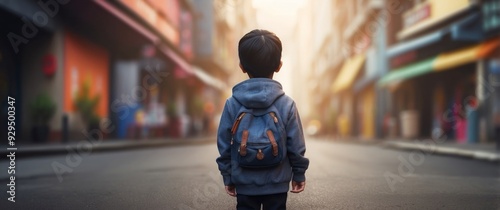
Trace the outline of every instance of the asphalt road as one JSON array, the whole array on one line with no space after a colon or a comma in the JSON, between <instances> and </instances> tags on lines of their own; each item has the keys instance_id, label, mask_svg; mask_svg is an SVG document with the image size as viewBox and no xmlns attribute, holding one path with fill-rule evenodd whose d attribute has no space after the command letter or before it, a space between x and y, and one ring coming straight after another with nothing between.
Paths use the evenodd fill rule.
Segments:
<instances>
[{"instance_id":1,"label":"asphalt road","mask_svg":"<svg viewBox=\"0 0 500 210\"><path fill-rule=\"evenodd\" d=\"M179 146L89 154L78 159L71 155L50 156L16 160L16 203L7 201L8 164L3 157L0 165L0 177L2 189L0 196L0 209L214 209L218 210L235 209L236 202L234 198L225 194L215 160L218 154L215 144ZM330 141L308 140L306 156L310 159L311 165L306 174L307 179L306 190L299 194L289 193L288 209L494 209L500 209L500 167L496 164L468 159L385 149L376 145L334 143ZM62 176L58 178L54 170L54 165Z\"/></svg>"}]
</instances>

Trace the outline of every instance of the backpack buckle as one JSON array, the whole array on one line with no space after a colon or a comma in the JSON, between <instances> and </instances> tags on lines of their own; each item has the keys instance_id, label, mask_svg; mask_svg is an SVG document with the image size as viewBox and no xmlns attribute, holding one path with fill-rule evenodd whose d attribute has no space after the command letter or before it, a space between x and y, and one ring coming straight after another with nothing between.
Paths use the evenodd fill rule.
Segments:
<instances>
[{"instance_id":1,"label":"backpack buckle","mask_svg":"<svg viewBox=\"0 0 500 210\"><path fill-rule=\"evenodd\" d=\"M259 149L257 154L256 157L258 160L262 160L264 157L264 155L261 149Z\"/></svg>"}]
</instances>

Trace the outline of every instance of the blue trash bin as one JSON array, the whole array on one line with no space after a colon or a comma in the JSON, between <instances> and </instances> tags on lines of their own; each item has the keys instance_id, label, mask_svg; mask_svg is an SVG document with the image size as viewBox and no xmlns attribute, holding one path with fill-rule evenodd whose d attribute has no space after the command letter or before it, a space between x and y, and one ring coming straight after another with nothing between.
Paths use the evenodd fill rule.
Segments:
<instances>
[{"instance_id":1,"label":"blue trash bin","mask_svg":"<svg viewBox=\"0 0 500 210\"><path fill-rule=\"evenodd\" d=\"M479 142L479 118L477 109L469 106L468 105L466 109L467 115L467 143L475 143Z\"/></svg>"}]
</instances>

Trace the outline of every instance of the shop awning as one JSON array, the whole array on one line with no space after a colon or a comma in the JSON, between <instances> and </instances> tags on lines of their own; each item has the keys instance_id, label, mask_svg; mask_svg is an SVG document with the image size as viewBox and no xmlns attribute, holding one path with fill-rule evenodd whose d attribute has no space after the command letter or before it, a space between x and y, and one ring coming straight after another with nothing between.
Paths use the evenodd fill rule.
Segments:
<instances>
[{"instance_id":1,"label":"shop awning","mask_svg":"<svg viewBox=\"0 0 500 210\"><path fill-rule=\"evenodd\" d=\"M336 93L341 91L349 87L353 82L356 76L362 67L365 60L366 56L365 54L361 53L350 58L344 63L340 71L340 72L331 87L333 92Z\"/></svg>"},{"instance_id":2,"label":"shop awning","mask_svg":"<svg viewBox=\"0 0 500 210\"><path fill-rule=\"evenodd\" d=\"M439 42L449 31L448 29L445 29L440 31L429 34L416 39L404 42L402 42L392 47L387 50L387 57L390 58L403 53L427 46L431 44Z\"/></svg>"},{"instance_id":3,"label":"shop awning","mask_svg":"<svg viewBox=\"0 0 500 210\"><path fill-rule=\"evenodd\" d=\"M225 83L212 76L208 74L199 67L195 66L192 66L192 70L193 70L195 76L201 80L201 81L210 86L222 91L226 90L226 86Z\"/></svg>"},{"instance_id":4,"label":"shop awning","mask_svg":"<svg viewBox=\"0 0 500 210\"><path fill-rule=\"evenodd\" d=\"M131 18L125 13L116 8L116 6L112 5L113 4L105 1L94 1L95 3L110 13L114 15L119 19L136 31L141 34L155 44L159 42L160 40L158 36L157 36L152 32L147 29L136 21Z\"/></svg>"},{"instance_id":5,"label":"shop awning","mask_svg":"<svg viewBox=\"0 0 500 210\"><path fill-rule=\"evenodd\" d=\"M400 82L407 79L431 72L436 71L441 71L450 69L454 67L460 66L488 56L497 49L500 45L500 39L496 38L471 47L466 48L458 50L453 52L447 53L443 53L435 57L422 61L400 68L393 70L378 81L378 85L381 86L396 82Z\"/></svg>"},{"instance_id":6,"label":"shop awning","mask_svg":"<svg viewBox=\"0 0 500 210\"><path fill-rule=\"evenodd\" d=\"M194 73L192 69L190 64L180 56L173 50L168 47L163 45L164 46L158 46L158 47L163 54L174 62L179 68L183 70L187 73L189 74L193 74Z\"/></svg>"},{"instance_id":7,"label":"shop awning","mask_svg":"<svg viewBox=\"0 0 500 210\"><path fill-rule=\"evenodd\" d=\"M453 52L440 54L436 59L433 64L433 70L439 71L446 70L458 66L472 62L480 58L484 58L494 51L500 44L500 39L496 38L498 39L491 40L475 46L463 49Z\"/></svg>"},{"instance_id":8,"label":"shop awning","mask_svg":"<svg viewBox=\"0 0 500 210\"><path fill-rule=\"evenodd\" d=\"M395 82L399 82L403 80L421 75L428 73L432 71L432 65L435 59L436 58L433 58L422 61L400 68L393 70L385 76L380 79L378 83L378 85L385 85L389 83Z\"/></svg>"}]
</instances>

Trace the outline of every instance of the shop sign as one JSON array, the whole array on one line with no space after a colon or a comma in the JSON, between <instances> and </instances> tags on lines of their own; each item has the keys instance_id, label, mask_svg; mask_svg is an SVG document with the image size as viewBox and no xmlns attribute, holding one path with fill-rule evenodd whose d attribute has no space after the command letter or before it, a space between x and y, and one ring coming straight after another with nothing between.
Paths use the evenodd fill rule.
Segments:
<instances>
[{"instance_id":1,"label":"shop sign","mask_svg":"<svg viewBox=\"0 0 500 210\"><path fill-rule=\"evenodd\" d=\"M417 59L417 55L416 51L411 51L395 57L390 60L390 64L391 68L397 68L414 61Z\"/></svg>"},{"instance_id":2,"label":"shop sign","mask_svg":"<svg viewBox=\"0 0 500 210\"><path fill-rule=\"evenodd\" d=\"M141 52L143 57L146 58L150 58L155 56L156 54L156 50L155 46L149 44L144 46L143 47L142 52Z\"/></svg>"},{"instance_id":3,"label":"shop sign","mask_svg":"<svg viewBox=\"0 0 500 210\"><path fill-rule=\"evenodd\" d=\"M482 22L483 28L483 29L486 33L491 32L495 30L500 28L500 1L496 0L484 0L482 6L481 5L482 10L483 24Z\"/></svg>"},{"instance_id":4,"label":"shop sign","mask_svg":"<svg viewBox=\"0 0 500 210\"><path fill-rule=\"evenodd\" d=\"M404 27L407 28L416 24L424 20L429 18L431 13L431 7L429 3L425 3L425 4L411 11L410 11L404 15Z\"/></svg>"},{"instance_id":5,"label":"shop sign","mask_svg":"<svg viewBox=\"0 0 500 210\"><path fill-rule=\"evenodd\" d=\"M190 59L193 57L192 44L192 17L190 13L186 11L182 11L180 21L181 19L180 36L180 43L179 47L180 49L187 58Z\"/></svg>"}]
</instances>

